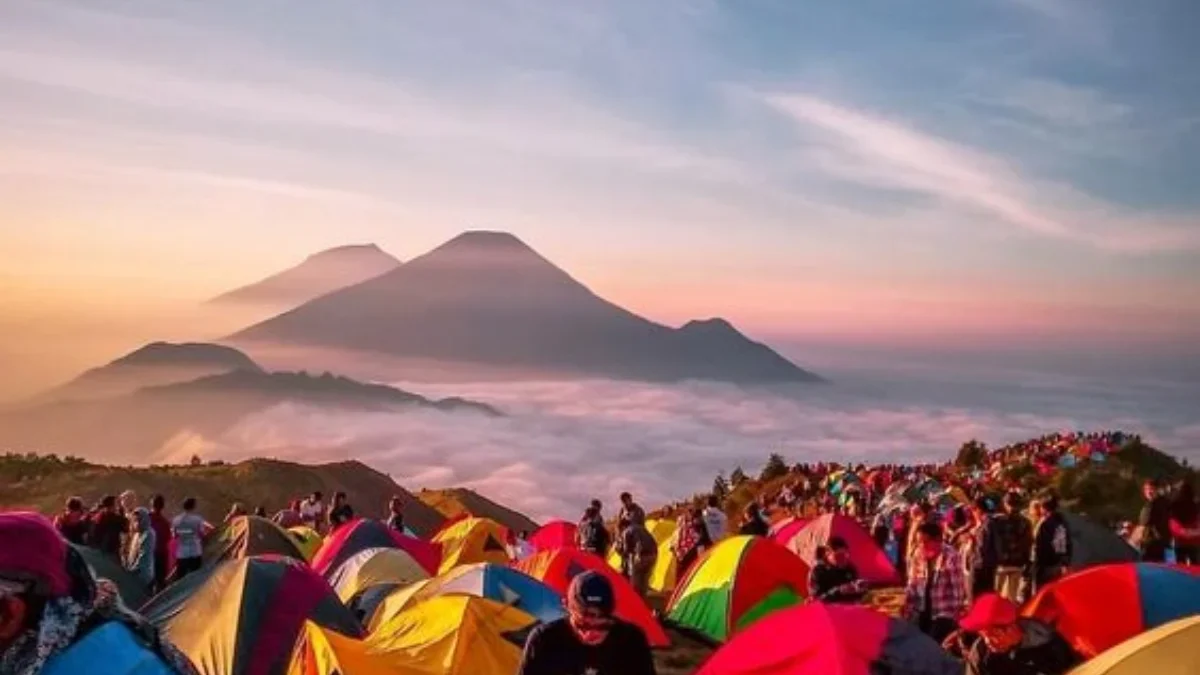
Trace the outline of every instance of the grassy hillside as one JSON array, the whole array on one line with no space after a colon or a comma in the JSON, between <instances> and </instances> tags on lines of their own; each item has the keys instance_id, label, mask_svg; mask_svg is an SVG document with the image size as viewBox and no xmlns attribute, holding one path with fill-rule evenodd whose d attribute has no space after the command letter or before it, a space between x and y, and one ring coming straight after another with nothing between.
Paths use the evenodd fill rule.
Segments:
<instances>
[{"instance_id":1,"label":"grassy hillside","mask_svg":"<svg viewBox=\"0 0 1200 675\"><path fill-rule=\"evenodd\" d=\"M453 518L464 515L491 519L512 530L534 532L540 525L526 516L497 503L471 490L463 488L452 488L440 490L423 490L417 495L424 503L441 513L445 518Z\"/></svg>"},{"instance_id":2,"label":"grassy hillside","mask_svg":"<svg viewBox=\"0 0 1200 675\"><path fill-rule=\"evenodd\" d=\"M383 517L390 497L398 494L405 498L407 524L420 534L432 533L444 521L444 517L383 474L355 461L309 466L273 460L255 459L235 464L217 464L136 468L93 465L77 458L11 454L0 456L0 508L30 508L50 514L58 512L68 496L80 496L90 505L107 494L116 495L127 489L133 489L145 503L152 494L161 493L168 499L168 511L174 512L185 497L192 496L199 500L201 512L210 520L221 521L232 503L240 501L250 509L263 506L272 514L294 498L321 491L329 498L335 491L345 491L350 497L350 504L363 516Z\"/></svg>"}]
</instances>

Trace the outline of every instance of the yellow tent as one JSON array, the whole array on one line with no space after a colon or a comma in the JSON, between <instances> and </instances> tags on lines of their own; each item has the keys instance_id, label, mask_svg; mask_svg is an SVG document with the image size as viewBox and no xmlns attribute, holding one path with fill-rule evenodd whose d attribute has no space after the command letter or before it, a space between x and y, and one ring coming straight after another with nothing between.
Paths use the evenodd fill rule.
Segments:
<instances>
[{"instance_id":1,"label":"yellow tent","mask_svg":"<svg viewBox=\"0 0 1200 675\"><path fill-rule=\"evenodd\" d=\"M317 532L311 528L306 526L298 526L288 529L287 531L292 540L303 555L305 560L310 562L323 542L323 537Z\"/></svg>"},{"instance_id":2,"label":"yellow tent","mask_svg":"<svg viewBox=\"0 0 1200 675\"><path fill-rule=\"evenodd\" d=\"M383 584L412 584L429 578L429 574L411 555L401 549L373 548L364 550L348 559L338 567L330 578L330 584L343 602L347 603L356 595L368 587Z\"/></svg>"},{"instance_id":3,"label":"yellow tent","mask_svg":"<svg viewBox=\"0 0 1200 675\"><path fill-rule=\"evenodd\" d=\"M446 595L429 599L393 617L364 640L345 639L312 626L297 646L289 675L411 675L466 675L515 673L519 666L524 639L537 622L533 617L517 609L482 598L464 595Z\"/></svg>"},{"instance_id":4,"label":"yellow tent","mask_svg":"<svg viewBox=\"0 0 1200 675\"><path fill-rule=\"evenodd\" d=\"M1072 671L1069 675L1142 675L1150 673L1154 675L1195 675L1200 672L1200 616L1192 616L1163 625L1128 640L1104 652Z\"/></svg>"},{"instance_id":5,"label":"yellow tent","mask_svg":"<svg viewBox=\"0 0 1200 675\"><path fill-rule=\"evenodd\" d=\"M509 559L505 544L506 531L503 526L489 519L471 517L453 524L437 534L432 542L441 545L443 555L439 573L443 574L460 565L489 562L499 564L507 564Z\"/></svg>"},{"instance_id":6,"label":"yellow tent","mask_svg":"<svg viewBox=\"0 0 1200 675\"><path fill-rule=\"evenodd\" d=\"M645 522L647 528L658 544L658 554L655 567L652 572L649 585L652 590L662 593L669 593L675 587L677 574L677 561L671 548L677 528L676 521L669 519L650 519ZM621 562L620 555L614 551L609 554L608 563L616 570L621 570Z\"/></svg>"}]
</instances>

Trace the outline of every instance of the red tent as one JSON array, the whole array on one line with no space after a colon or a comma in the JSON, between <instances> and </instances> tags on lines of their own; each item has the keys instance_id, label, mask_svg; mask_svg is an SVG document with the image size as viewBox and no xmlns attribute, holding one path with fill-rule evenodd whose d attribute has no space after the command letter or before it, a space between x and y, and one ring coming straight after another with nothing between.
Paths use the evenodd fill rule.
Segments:
<instances>
[{"instance_id":1,"label":"red tent","mask_svg":"<svg viewBox=\"0 0 1200 675\"><path fill-rule=\"evenodd\" d=\"M371 548L391 548L405 551L432 575L437 573L441 560L441 551L439 547L423 540L395 531L379 520L357 519L340 527L325 539L311 562L312 568L322 575L332 574L344 562L358 553Z\"/></svg>"},{"instance_id":2,"label":"red tent","mask_svg":"<svg viewBox=\"0 0 1200 675\"><path fill-rule=\"evenodd\" d=\"M885 553L868 533L853 519L847 516L835 514L826 514L812 520L787 542L788 548L798 555L811 566L816 564L816 548L827 545L830 538L836 536L842 538L848 544L851 560L863 580L875 584L893 584L899 581L897 572Z\"/></svg>"},{"instance_id":3,"label":"red tent","mask_svg":"<svg viewBox=\"0 0 1200 675\"><path fill-rule=\"evenodd\" d=\"M536 551L545 551L563 548L577 548L576 541L577 525L567 521L558 520L547 523L530 536L528 540Z\"/></svg>"},{"instance_id":4,"label":"red tent","mask_svg":"<svg viewBox=\"0 0 1200 675\"><path fill-rule=\"evenodd\" d=\"M561 594L565 595L573 578L587 571L595 571L607 578L613 586L616 600L615 616L635 625L643 630L652 647L669 647L669 639L649 608L626 579L622 577L600 557L575 549L561 549L544 551L512 565L518 570L542 582Z\"/></svg>"},{"instance_id":5,"label":"red tent","mask_svg":"<svg viewBox=\"0 0 1200 675\"><path fill-rule=\"evenodd\" d=\"M778 543L785 546L811 521L803 518L792 517L780 521L773 526L769 535Z\"/></svg>"}]
</instances>

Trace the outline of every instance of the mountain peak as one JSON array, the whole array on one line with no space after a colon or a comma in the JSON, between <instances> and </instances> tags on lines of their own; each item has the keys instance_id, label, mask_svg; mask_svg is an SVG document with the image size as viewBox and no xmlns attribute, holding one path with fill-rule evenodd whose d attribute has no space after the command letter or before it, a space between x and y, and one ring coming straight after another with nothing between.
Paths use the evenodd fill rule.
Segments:
<instances>
[{"instance_id":1,"label":"mountain peak","mask_svg":"<svg viewBox=\"0 0 1200 675\"><path fill-rule=\"evenodd\" d=\"M217 304L271 307L275 309L287 309L334 291L354 285L394 270L403 263L373 243L339 246L311 254L301 263L257 282L226 293L210 301Z\"/></svg>"},{"instance_id":2,"label":"mountain peak","mask_svg":"<svg viewBox=\"0 0 1200 675\"><path fill-rule=\"evenodd\" d=\"M371 243L353 244L334 247L309 255L305 261L317 261L335 258L375 258L396 260L395 258L381 249L377 244Z\"/></svg>"},{"instance_id":3,"label":"mountain peak","mask_svg":"<svg viewBox=\"0 0 1200 675\"><path fill-rule=\"evenodd\" d=\"M541 257L536 251L516 236L508 232L483 230L469 230L458 235L436 248L431 253L444 253L488 255L487 254L503 255L526 254Z\"/></svg>"},{"instance_id":4,"label":"mountain peak","mask_svg":"<svg viewBox=\"0 0 1200 675\"><path fill-rule=\"evenodd\" d=\"M244 353L232 347L208 343L172 343L157 341L148 344L111 362L109 366L209 366L226 368L234 370L261 371L260 367Z\"/></svg>"},{"instance_id":5,"label":"mountain peak","mask_svg":"<svg viewBox=\"0 0 1200 675\"><path fill-rule=\"evenodd\" d=\"M693 332L703 331L713 333L727 333L741 336L741 333L727 320L720 317L712 317L714 318L705 319L691 320L679 330Z\"/></svg>"}]
</instances>

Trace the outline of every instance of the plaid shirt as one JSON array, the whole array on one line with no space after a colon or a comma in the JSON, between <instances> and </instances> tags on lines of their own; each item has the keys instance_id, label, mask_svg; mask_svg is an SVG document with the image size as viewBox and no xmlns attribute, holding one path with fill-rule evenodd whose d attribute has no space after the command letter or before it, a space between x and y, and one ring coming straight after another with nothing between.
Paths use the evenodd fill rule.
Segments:
<instances>
[{"instance_id":1,"label":"plaid shirt","mask_svg":"<svg viewBox=\"0 0 1200 675\"><path fill-rule=\"evenodd\" d=\"M956 619L964 612L967 601L967 586L965 572L961 557L953 547L944 544L942 554L934 563L931 605L933 618L945 618ZM906 593L905 615L911 619L917 618L925 606L929 564L926 560L920 558L908 570L909 577Z\"/></svg>"}]
</instances>

